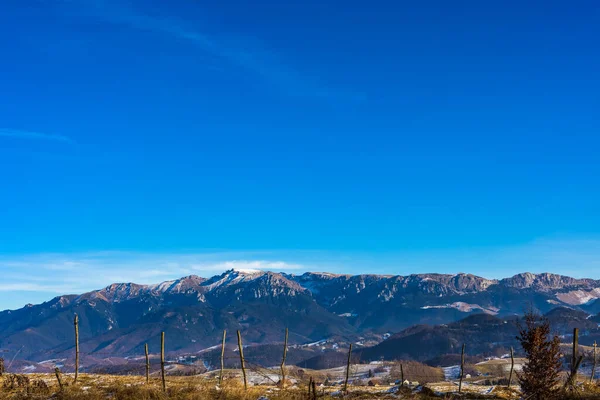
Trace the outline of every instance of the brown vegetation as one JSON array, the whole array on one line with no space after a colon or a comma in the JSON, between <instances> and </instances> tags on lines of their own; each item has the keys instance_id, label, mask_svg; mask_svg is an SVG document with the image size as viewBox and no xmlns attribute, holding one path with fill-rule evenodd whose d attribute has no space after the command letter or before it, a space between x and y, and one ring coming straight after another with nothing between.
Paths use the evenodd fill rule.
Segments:
<instances>
[{"instance_id":1,"label":"brown vegetation","mask_svg":"<svg viewBox=\"0 0 600 400\"><path fill-rule=\"evenodd\" d=\"M271 386L250 386L245 391L242 383L238 379L225 380L221 386L217 385L217 380L194 377L185 378L179 377L169 377L167 391L163 393L160 379L152 379L149 385L145 383L145 377L91 375L79 374L78 384L73 384L73 375L63 377L70 383L64 385L62 390L56 385L56 380L52 381L50 374L45 375L35 374L27 384L11 386L6 384L0 391L0 398L8 400L46 400L50 398L58 400L73 400L77 399L92 400L167 400L255 400L264 396L270 400L308 400L307 382L286 390ZM345 396L345 398L358 399L391 398L389 394L378 392L369 391L370 388L357 388ZM408 389L400 389L405 398L423 399L434 398L424 393L414 394ZM316 387L318 399L333 399L331 388ZM3 378L18 381L22 375L10 375L17 378Z\"/></svg>"},{"instance_id":2,"label":"brown vegetation","mask_svg":"<svg viewBox=\"0 0 600 400\"><path fill-rule=\"evenodd\" d=\"M525 325L520 327L518 338L526 355L527 360L518 376L524 396L529 399L536 400L548 400L558 398L559 392L560 372L562 365L560 350L560 339L556 336L551 336L549 320L529 311L525 316Z\"/></svg>"},{"instance_id":3,"label":"brown vegetation","mask_svg":"<svg viewBox=\"0 0 600 400\"><path fill-rule=\"evenodd\" d=\"M439 368L432 367L422 363L414 361L403 361L394 363L390 370L390 378L393 380L398 380L402 379L410 381L416 381L422 384L426 383L444 381L444 376L443 371ZM402 365L402 370L400 366L400 365Z\"/></svg>"}]
</instances>

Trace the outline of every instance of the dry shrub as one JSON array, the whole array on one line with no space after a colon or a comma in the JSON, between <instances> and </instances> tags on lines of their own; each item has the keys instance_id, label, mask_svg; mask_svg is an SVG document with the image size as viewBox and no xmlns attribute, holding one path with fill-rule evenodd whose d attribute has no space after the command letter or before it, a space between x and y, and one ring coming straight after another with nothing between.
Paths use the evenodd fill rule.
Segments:
<instances>
[{"instance_id":1,"label":"dry shrub","mask_svg":"<svg viewBox=\"0 0 600 400\"><path fill-rule=\"evenodd\" d=\"M5 376L3 382L3 388L6 390L10 390L27 388L29 386L30 382L29 378L26 375L10 374Z\"/></svg>"},{"instance_id":2,"label":"dry shrub","mask_svg":"<svg viewBox=\"0 0 600 400\"><path fill-rule=\"evenodd\" d=\"M444 380L444 376L443 372L440 368L432 367L422 363L414 361L400 361L393 365L390 371L390 378L393 380L401 379L402 375L400 366L401 364L404 375L404 380L417 381L421 383L439 382Z\"/></svg>"}]
</instances>

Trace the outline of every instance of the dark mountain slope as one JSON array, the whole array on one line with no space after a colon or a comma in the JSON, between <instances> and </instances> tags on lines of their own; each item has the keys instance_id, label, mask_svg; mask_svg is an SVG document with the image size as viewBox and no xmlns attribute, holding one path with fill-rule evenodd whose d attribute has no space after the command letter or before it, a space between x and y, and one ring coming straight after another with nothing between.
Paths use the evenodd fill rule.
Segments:
<instances>
[{"instance_id":1,"label":"dark mountain slope","mask_svg":"<svg viewBox=\"0 0 600 400\"><path fill-rule=\"evenodd\" d=\"M241 330L248 345L281 342L286 327L290 328L290 344L301 344L338 336L342 343L360 341L361 336L372 338L395 332L402 332L392 340L402 340L404 344L390 353L420 359L430 357L426 352L454 351L461 340L472 341L478 351L486 351L485 343L477 344L477 334L487 329L457 326L453 323L468 316L483 313L500 318L521 314L531 306L545 313L557 307L568 307L581 313L568 318L556 311L556 324L563 330L577 326L589 332L598 322L581 312L593 308L600 297L600 282L589 279L576 279L559 275L526 273L502 280L491 280L468 274L425 274L402 276L360 275L354 276L323 273L309 273L298 275L246 270L232 270L208 279L193 275L155 285L138 285L131 283L121 283L80 295L61 296L40 305L30 305L18 310L0 312L0 348L7 350L9 355L40 360L71 354L73 350L73 316L79 314L82 352L91 357L140 355L145 342L156 348L161 330L167 333L167 351L180 353L201 351L218 343L223 329L233 332ZM504 340L505 328L500 325L495 333L489 328L495 347ZM419 339L431 343L431 349L417 350ZM417 325L440 325L436 328L418 327L419 333L404 329ZM493 326L495 319L490 316L483 326ZM382 356L369 352L364 354L374 358Z\"/></svg>"}]
</instances>

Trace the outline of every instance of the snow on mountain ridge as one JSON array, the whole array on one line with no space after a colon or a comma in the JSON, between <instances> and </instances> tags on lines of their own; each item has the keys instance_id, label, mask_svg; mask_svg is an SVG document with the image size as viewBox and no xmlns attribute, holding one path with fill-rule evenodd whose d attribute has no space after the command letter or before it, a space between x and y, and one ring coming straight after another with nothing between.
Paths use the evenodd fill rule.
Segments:
<instances>
[{"instance_id":1,"label":"snow on mountain ridge","mask_svg":"<svg viewBox=\"0 0 600 400\"><path fill-rule=\"evenodd\" d=\"M244 274L255 274L265 272L263 271L258 269L244 268L234 268L233 271L238 272Z\"/></svg>"},{"instance_id":2,"label":"snow on mountain ridge","mask_svg":"<svg viewBox=\"0 0 600 400\"><path fill-rule=\"evenodd\" d=\"M147 295L182 294L196 294L199 301L205 301L204 296L220 288L242 285L266 277L256 297L266 296L270 290L274 294L280 294L281 288L287 287L296 291L307 291L321 304L332 306L342 302L353 302L360 301L356 296L364 292L381 302L392 302L397 295L405 296L405 293L421 293L438 297L449 296L463 296L487 291L496 286L520 289L530 289L546 293L563 304L576 305L583 305L600 298L600 281L589 279L578 279L547 273L540 274L524 273L500 280L492 280L469 274L414 274L405 276L379 275L368 274L360 275L349 275L309 272L299 275L272 272L251 268L234 268L208 279L194 275L150 285L140 285L132 283L115 283L104 288L74 297L74 301L92 300L96 299L108 302L119 302L129 299Z\"/></svg>"}]
</instances>

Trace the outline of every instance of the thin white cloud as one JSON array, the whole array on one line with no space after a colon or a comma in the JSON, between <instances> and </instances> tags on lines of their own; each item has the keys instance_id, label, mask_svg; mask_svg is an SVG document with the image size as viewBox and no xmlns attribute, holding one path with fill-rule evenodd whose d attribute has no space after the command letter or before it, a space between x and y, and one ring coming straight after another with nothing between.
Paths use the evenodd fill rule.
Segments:
<instances>
[{"instance_id":1,"label":"thin white cloud","mask_svg":"<svg viewBox=\"0 0 600 400\"><path fill-rule=\"evenodd\" d=\"M193 26L182 19L165 16L146 15L143 10L133 8L130 3L122 1L100 2L93 0L79 0L87 14L110 23L122 25L140 31L155 32L182 41L186 41L217 61L223 61L228 65L243 69L259 76L263 79L293 95L308 96L327 98L345 99L351 101L362 101L364 95L330 88L296 69L285 64L280 57L256 39L251 40L250 36L244 37L226 37L205 32L197 29L197 21ZM69 1L69 7L74 4Z\"/></svg>"},{"instance_id":2,"label":"thin white cloud","mask_svg":"<svg viewBox=\"0 0 600 400\"><path fill-rule=\"evenodd\" d=\"M0 286L0 292L15 292L19 291L34 292L47 292L59 294L70 294L73 289L69 286L53 285L42 285L34 283L2 283Z\"/></svg>"},{"instance_id":3,"label":"thin white cloud","mask_svg":"<svg viewBox=\"0 0 600 400\"><path fill-rule=\"evenodd\" d=\"M489 278L505 278L521 272L548 272L582 278L600 279L600 239L546 238L519 245L490 248L473 248L461 250L428 250L408 252L378 253L308 251L282 251L179 253L162 253L107 251L62 254L0 255L0 270L3 278L0 284L0 292L6 293L0 299L0 309L21 306L14 298L24 299L28 302L37 303L59 294L78 294L98 289L117 282L133 282L141 284L152 284L175 279L192 274L209 277L230 269L252 269L301 273L308 271L360 274L371 273L394 275L404 275L429 272L450 273L466 272Z\"/></svg>"},{"instance_id":4,"label":"thin white cloud","mask_svg":"<svg viewBox=\"0 0 600 400\"><path fill-rule=\"evenodd\" d=\"M256 260L252 261L246 260L234 260L214 264L194 265L191 267L195 270L202 271L219 271L235 269L253 269L267 271L300 270L307 267L299 264L290 263L279 261Z\"/></svg>"},{"instance_id":5,"label":"thin white cloud","mask_svg":"<svg viewBox=\"0 0 600 400\"><path fill-rule=\"evenodd\" d=\"M4 281L0 286L0 292L19 291L65 294L78 294L101 288L113 283L130 282L141 284L154 284L194 274L206 277L210 277L229 269L254 269L278 271L289 270L311 270L310 266L276 260L253 259L245 258L255 256L252 252L246 253L217 252L213 253L149 253L109 251L111 252L97 252L62 254L51 253L16 256L0 256L0 268L3 272ZM0 309L4 308L0 301Z\"/></svg>"},{"instance_id":6,"label":"thin white cloud","mask_svg":"<svg viewBox=\"0 0 600 400\"><path fill-rule=\"evenodd\" d=\"M61 142L70 143L74 143L71 139L65 136L56 134L52 134L36 132L29 131L0 128L0 136L16 138L20 139L43 140L57 141Z\"/></svg>"},{"instance_id":7,"label":"thin white cloud","mask_svg":"<svg viewBox=\"0 0 600 400\"><path fill-rule=\"evenodd\" d=\"M526 243L516 245L445 250L432 249L427 251L396 253L388 257L382 257L377 264L377 272L386 271L404 275L412 273L435 272L452 274L461 272L473 274L488 278L501 279L525 272L540 273L546 272L580 278L600 279L600 239L594 238L551 238L542 238Z\"/></svg>"}]
</instances>

